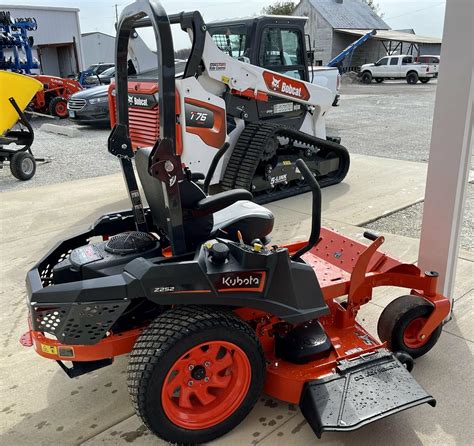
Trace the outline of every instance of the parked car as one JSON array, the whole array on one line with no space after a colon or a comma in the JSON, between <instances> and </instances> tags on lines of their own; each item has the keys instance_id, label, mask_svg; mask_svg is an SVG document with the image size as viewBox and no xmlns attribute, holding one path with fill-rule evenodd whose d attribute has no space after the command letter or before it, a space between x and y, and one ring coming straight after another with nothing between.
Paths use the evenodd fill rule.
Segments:
<instances>
[{"instance_id":1,"label":"parked car","mask_svg":"<svg viewBox=\"0 0 474 446\"><path fill-rule=\"evenodd\" d=\"M108 85L99 85L82 91L78 94L72 95L68 103L69 116L72 121L81 124L100 126L110 126L108 95ZM142 73L138 75L129 77L129 80L138 79L157 79L157 69ZM175 61L176 78L182 76L187 61ZM113 79L114 75L110 77ZM102 73L105 75L105 71Z\"/></svg>"},{"instance_id":2,"label":"parked car","mask_svg":"<svg viewBox=\"0 0 474 446\"><path fill-rule=\"evenodd\" d=\"M416 57L415 61L418 63L432 65L434 70L435 70L435 77L438 77L439 66L440 62L440 56L438 55L424 55Z\"/></svg>"},{"instance_id":3,"label":"parked car","mask_svg":"<svg viewBox=\"0 0 474 446\"><path fill-rule=\"evenodd\" d=\"M363 82L367 84L371 83L373 79L379 83L386 79L396 79L405 78L408 84L416 84L419 80L423 83L427 83L431 79L435 77L435 71L432 65L416 63L413 56L407 55L399 55L395 56L386 56L374 63L362 65L361 69L359 73Z\"/></svg>"},{"instance_id":4,"label":"parked car","mask_svg":"<svg viewBox=\"0 0 474 446\"><path fill-rule=\"evenodd\" d=\"M74 122L81 124L86 124L100 126L110 126L108 96L108 85L99 85L101 86L94 87L84 90L72 95L68 103L69 118Z\"/></svg>"},{"instance_id":5,"label":"parked car","mask_svg":"<svg viewBox=\"0 0 474 446\"><path fill-rule=\"evenodd\" d=\"M83 71L89 72L92 75L99 75L103 73L106 70L110 68L115 66L114 63L100 63L98 64L94 64L90 65L86 70Z\"/></svg>"},{"instance_id":6,"label":"parked car","mask_svg":"<svg viewBox=\"0 0 474 446\"><path fill-rule=\"evenodd\" d=\"M86 80L86 82L90 85L108 85L115 76L115 66L112 66L100 74L92 76L89 76Z\"/></svg>"},{"instance_id":7,"label":"parked car","mask_svg":"<svg viewBox=\"0 0 474 446\"><path fill-rule=\"evenodd\" d=\"M81 71L77 77L77 79L81 85L85 88L89 88L92 86L99 84L97 77L107 70L115 66L114 63L101 63L97 64L93 64L89 66L86 70Z\"/></svg>"}]
</instances>

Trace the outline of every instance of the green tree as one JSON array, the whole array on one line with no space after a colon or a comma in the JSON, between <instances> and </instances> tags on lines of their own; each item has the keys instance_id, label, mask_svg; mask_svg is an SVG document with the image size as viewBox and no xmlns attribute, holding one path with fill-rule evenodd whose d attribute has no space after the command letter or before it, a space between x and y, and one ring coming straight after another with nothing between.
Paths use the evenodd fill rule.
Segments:
<instances>
[{"instance_id":1,"label":"green tree","mask_svg":"<svg viewBox=\"0 0 474 446\"><path fill-rule=\"evenodd\" d=\"M292 15L296 7L295 3L291 1L278 1L262 9L262 14L275 15Z\"/></svg>"},{"instance_id":2,"label":"green tree","mask_svg":"<svg viewBox=\"0 0 474 446\"><path fill-rule=\"evenodd\" d=\"M374 0L361 0L366 4L372 9L375 14L381 18L383 18L384 15L385 14L380 12L380 6L379 4L374 2Z\"/></svg>"}]
</instances>

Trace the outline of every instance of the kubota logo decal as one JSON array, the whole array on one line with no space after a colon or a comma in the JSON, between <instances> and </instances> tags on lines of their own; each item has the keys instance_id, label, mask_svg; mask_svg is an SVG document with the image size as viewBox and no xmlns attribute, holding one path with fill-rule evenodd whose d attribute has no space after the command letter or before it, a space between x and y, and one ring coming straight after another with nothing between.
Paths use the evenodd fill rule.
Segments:
<instances>
[{"instance_id":1,"label":"kubota logo decal","mask_svg":"<svg viewBox=\"0 0 474 446\"><path fill-rule=\"evenodd\" d=\"M300 99L305 100L309 99L310 95L304 83L294 79L289 78L273 73L266 71L262 74L268 89L272 91L276 92Z\"/></svg>"},{"instance_id":2,"label":"kubota logo decal","mask_svg":"<svg viewBox=\"0 0 474 446\"><path fill-rule=\"evenodd\" d=\"M217 290L221 292L230 291L262 291L265 283L266 272L260 271L252 271L250 272L244 272L221 274L215 276L214 280L214 284Z\"/></svg>"},{"instance_id":3,"label":"kubota logo decal","mask_svg":"<svg viewBox=\"0 0 474 446\"><path fill-rule=\"evenodd\" d=\"M234 277L226 276L222 278L221 284L226 287L234 287L239 286L237 287L246 286L250 286L259 287L261 278L259 277L250 276L245 278L239 277Z\"/></svg>"}]
</instances>

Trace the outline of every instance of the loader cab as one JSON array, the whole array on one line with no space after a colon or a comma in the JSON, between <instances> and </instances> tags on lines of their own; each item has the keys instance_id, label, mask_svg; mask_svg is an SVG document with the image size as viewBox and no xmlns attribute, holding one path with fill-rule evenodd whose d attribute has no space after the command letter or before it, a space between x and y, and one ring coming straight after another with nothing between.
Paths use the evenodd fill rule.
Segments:
<instances>
[{"instance_id":1,"label":"loader cab","mask_svg":"<svg viewBox=\"0 0 474 446\"><path fill-rule=\"evenodd\" d=\"M216 45L224 52L234 58L292 77L309 82L308 65L308 59L305 42L304 27L307 17L279 16L266 15L257 17L218 22L208 24L208 30Z\"/></svg>"}]
</instances>

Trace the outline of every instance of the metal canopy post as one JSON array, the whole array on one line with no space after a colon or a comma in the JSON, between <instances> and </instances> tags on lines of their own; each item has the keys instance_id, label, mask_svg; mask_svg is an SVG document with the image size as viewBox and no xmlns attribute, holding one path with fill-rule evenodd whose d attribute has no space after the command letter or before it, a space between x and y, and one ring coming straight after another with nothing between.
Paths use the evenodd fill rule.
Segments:
<instances>
[{"instance_id":1,"label":"metal canopy post","mask_svg":"<svg viewBox=\"0 0 474 446\"><path fill-rule=\"evenodd\" d=\"M436 96L422 226L419 254L419 264L421 268L435 270L440 273L439 290L444 295L452 297L454 288L460 235L463 218L466 189L471 162L473 141L472 137L474 121L473 105L474 97L474 33L473 29L474 17L474 3L470 0L451 0L446 3L446 10L441 57L441 65Z\"/></svg>"}]
</instances>

